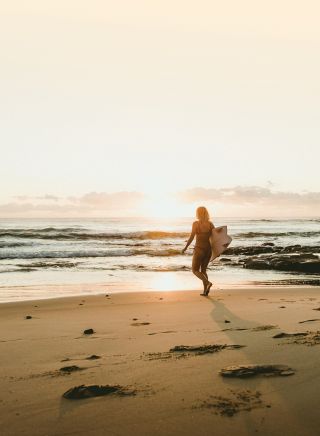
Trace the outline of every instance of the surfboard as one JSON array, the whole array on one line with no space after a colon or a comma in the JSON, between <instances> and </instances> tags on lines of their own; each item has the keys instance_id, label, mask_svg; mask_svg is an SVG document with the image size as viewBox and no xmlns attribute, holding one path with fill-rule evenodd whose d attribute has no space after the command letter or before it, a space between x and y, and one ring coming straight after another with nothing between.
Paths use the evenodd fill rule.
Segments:
<instances>
[{"instance_id":1,"label":"surfboard","mask_svg":"<svg viewBox=\"0 0 320 436\"><path fill-rule=\"evenodd\" d=\"M219 256L227 249L230 244L232 240L232 239L227 233L227 226L220 226L222 227L217 227L212 229L212 231L211 235L209 239L211 245L212 253L210 260L210 262L211 262Z\"/></svg>"}]
</instances>

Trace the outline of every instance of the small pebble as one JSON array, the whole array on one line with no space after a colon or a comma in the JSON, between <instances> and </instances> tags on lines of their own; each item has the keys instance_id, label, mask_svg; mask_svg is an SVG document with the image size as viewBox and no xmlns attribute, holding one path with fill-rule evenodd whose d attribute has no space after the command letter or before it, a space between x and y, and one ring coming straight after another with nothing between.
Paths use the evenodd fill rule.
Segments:
<instances>
[{"instance_id":1,"label":"small pebble","mask_svg":"<svg viewBox=\"0 0 320 436\"><path fill-rule=\"evenodd\" d=\"M93 332L95 331L91 328L89 329L84 330L83 334L88 335L95 333Z\"/></svg>"},{"instance_id":2,"label":"small pebble","mask_svg":"<svg viewBox=\"0 0 320 436\"><path fill-rule=\"evenodd\" d=\"M32 316L28 315L24 318L27 319L32 319Z\"/></svg>"}]
</instances>

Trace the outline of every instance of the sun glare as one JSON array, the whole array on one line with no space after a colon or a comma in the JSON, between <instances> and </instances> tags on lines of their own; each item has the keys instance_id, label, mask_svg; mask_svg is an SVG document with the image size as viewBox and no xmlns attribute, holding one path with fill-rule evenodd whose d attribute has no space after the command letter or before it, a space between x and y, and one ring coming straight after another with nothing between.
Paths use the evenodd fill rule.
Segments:
<instances>
[{"instance_id":1,"label":"sun glare","mask_svg":"<svg viewBox=\"0 0 320 436\"><path fill-rule=\"evenodd\" d=\"M173 198L170 194L154 192L154 193L147 193L147 199L144 205L144 212L145 216L156 218L172 218L186 216L188 215L187 209L190 209L179 202L179 201Z\"/></svg>"}]
</instances>

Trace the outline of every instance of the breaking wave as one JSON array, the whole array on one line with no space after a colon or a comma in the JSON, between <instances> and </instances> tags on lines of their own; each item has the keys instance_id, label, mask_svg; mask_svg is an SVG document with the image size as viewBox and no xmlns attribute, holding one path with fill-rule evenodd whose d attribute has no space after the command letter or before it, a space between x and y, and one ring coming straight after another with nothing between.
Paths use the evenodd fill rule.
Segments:
<instances>
[{"instance_id":1,"label":"breaking wave","mask_svg":"<svg viewBox=\"0 0 320 436\"><path fill-rule=\"evenodd\" d=\"M152 240L172 238L185 238L190 233L182 232L152 231L133 232L123 233L108 233L86 232L72 228L61 229L49 227L50 228L38 229L4 229L0 230L0 238L9 237L27 239L37 239L60 240L114 240L119 239Z\"/></svg>"}]
</instances>

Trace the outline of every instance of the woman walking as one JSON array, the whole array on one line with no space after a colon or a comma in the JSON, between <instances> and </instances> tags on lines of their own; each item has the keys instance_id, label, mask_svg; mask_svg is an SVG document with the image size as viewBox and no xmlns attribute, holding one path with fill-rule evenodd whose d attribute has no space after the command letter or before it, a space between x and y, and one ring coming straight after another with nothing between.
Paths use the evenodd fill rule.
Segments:
<instances>
[{"instance_id":1,"label":"woman walking","mask_svg":"<svg viewBox=\"0 0 320 436\"><path fill-rule=\"evenodd\" d=\"M194 249L192 263L192 271L203 283L204 291L199 295L206 296L209 294L212 283L208 280L208 276L206 271L211 255L211 246L209 240L214 225L210 220L209 213L205 207L197 207L196 213L197 221L193 222L191 234L182 253L184 254L188 247L192 242L196 235L196 243Z\"/></svg>"}]
</instances>

